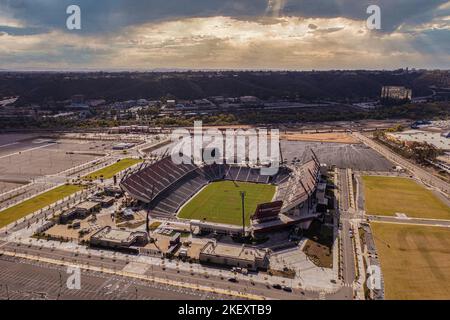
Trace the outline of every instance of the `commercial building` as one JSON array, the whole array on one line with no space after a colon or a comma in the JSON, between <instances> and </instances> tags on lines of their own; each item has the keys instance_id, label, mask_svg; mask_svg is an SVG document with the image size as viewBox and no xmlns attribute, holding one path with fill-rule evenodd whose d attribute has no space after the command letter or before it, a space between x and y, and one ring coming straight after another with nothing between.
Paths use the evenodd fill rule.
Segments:
<instances>
[{"instance_id":1,"label":"commercial building","mask_svg":"<svg viewBox=\"0 0 450 320\"><path fill-rule=\"evenodd\" d=\"M382 100L399 100L397 101L405 100L409 101L412 100L412 90L401 86L383 86L381 96Z\"/></svg>"},{"instance_id":2,"label":"commercial building","mask_svg":"<svg viewBox=\"0 0 450 320\"><path fill-rule=\"evenodd\" d=\"M112 149L115 150L125 150L133 148L136 145L132 143L120 143L115 145L114 145Z\"/></svg>"},{"instance_id":3,"label":"commercial building","mask_svg":"<svg viewBox=\"0 0 450 320\"><path fill-rule=\"evenodd\" d=\"M246 245L239 246L220 244L213 242L208 242L201 251L199 258L201 263L224 265L230 267L236 267L243 268L254 271L259 270L267 270L269 265L268 252L265 250L244 246Z\"/></svg>"},{"instance_id":4,"label":"commercial building","mask_svg":"<svg viewBox=\"0 0 450 320\"><path fill-rule=\"evenodd\" d=\"M450 151L450 140L445 133L434 132L418 130L408 130L403 132L395 133L388 133L387 135L388 139L401 143L405 143L407 145L412 142L427 143L445 151Z\"/></svg>"},{"instance_id":5,"label":"commercial building","mask_svg":"<svg viewBox=\"0 0 450 320\"><path fill-rule=\"evenodd\" d=\"M92 201L87 201L80 204L76 207L77 212L82 215L87 216L95 212L98 212L101 208L102 204L100 202Z\"/></svg>"},{"instance_id":6,"label":"commercial building","mask_svg":"<svg viewBox=\"0 0 450 320\"><path fill-rule=\"evenodd\" d=\"M148 237L146 232L136 231L127 231L118 229L114 229L110 226L106 226L91 237L90 242L91 245L96 246L114 249L127 249L133 246L145 246L148 242Z\"/></svg>"}]
</instances>

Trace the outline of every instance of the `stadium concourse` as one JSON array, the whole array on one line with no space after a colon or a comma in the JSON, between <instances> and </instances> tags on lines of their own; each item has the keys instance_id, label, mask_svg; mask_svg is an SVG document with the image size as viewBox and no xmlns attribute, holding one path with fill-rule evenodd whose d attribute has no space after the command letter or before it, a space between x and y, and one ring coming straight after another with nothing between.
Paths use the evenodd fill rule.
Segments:
<instances>
[{"instance_id":1,"label":"stadium concourse","mask_svg":"<svg viewBox=\"0 0 450 320\"><path fill-rule=\"evenodd\" d=\"M310 151L311 157L305 162L291 165L283 164L275 175L270 176L261 174L261 167L247 165L210 164L197 165L190 163L176 165L169 156L163 156L148 163L144 163L140 168L124 176L120 184L123 190L134 199L144 203L152 217L172 219L176 218L181 208L190 201L208 185L220 181L229 181L276 186L276 193L270 203L257 203L258 207L251 217L251 228L243 231L241 227L227 226L219 221L191 220L191 224L205 231L213 231L236 235L250 232L254 234L263 233L310 221L316 217L315 208L318 201L317 190L321 175L321 165L315 154Z\"/></svg>"}]
</instances>

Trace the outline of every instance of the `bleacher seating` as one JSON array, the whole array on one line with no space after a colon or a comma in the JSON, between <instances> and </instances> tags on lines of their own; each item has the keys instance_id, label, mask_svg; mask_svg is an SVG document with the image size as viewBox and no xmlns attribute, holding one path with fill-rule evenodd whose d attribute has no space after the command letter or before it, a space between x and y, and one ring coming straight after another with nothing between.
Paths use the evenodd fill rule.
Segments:
<instances>
[{"instance_id":1,"label":"bleacher seating","mask_svg":"<svg viewBox=\"0 0 450 320\"><path fill-rule=\"evenodd\" d=\"M172 214L176 214L180 207L196 194L199 190L208 184L209 180L205 178L205 171L200 168L186 176L166 190L155 199L152 202L150 207L155 213Z\"/></svg>"},{"instance_id":2,"label":"bleacher seating","mask_svg":"<svg viewBox=\"0 0 450 320\"><path fill-rule=\"evenodd\" d=\"M218 164L199 166L192 164L185 164L177 165L173 163L170 157L168 157L151 164L138 171L126 176L121 183L122 188L133 197L148 204L150 209L154 212L161 215L174 215L180 208L185 203L210 182L221 180L229 180L256 183L262 183L266 184L271 183L276 185L287 184L291 175L290 169L283 168L274 176L260 175L260 168L253 168L246 166L241 166L222 164ZM280 186L281 191L284 188Z\"/></svg>"}]
</instances>

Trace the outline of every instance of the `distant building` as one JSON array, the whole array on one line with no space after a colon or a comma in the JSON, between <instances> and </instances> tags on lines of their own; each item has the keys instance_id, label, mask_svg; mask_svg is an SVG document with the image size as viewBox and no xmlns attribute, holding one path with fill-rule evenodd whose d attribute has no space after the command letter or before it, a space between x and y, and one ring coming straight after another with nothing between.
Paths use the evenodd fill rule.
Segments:
<instances>
[{"instance_id":1,"label":"distant building","mask_svg":"<svg viewBox=\"0 0 450 320\"><path fill-rule=\"evenodd\" d=\"M138 100L137 101L137 105L140 106L146 106L150 103L145 99L140 99Z\"/></svg>"},{"instance_id":2,"label":"distant building","mask_svg":"<svg viewBox=\"0 0 450 320\"><path fill-rule=\"evenodd\" d=\"M382 89L381 98L382 100L387 101L411 101L412 99L412 90L401 86L384 86Z\"/></svg>"},{"instance_id":3,"label":"distant building","mask_svg":"<svg viewBox=\"0 0 450 320\"><path fill-rule=\"evenodd\" d=\"M74 95L71 97L71 101L72 105L75 105L84 104L85 100L85 96L80 94L76 95Z\"/></svg>"},{"instance_id":4,"label":"distant building","mask_svg":"<svg viewBox=\"0 0 450 320\"><path fill-rule=\"evenodd\" d=\"M170 99L172 100L167 100L166 102L166 106L170 108L172 108L176 106L176 100Z\"/></svg>"},{"instance_id":5,"label":"distant building","mask_svg":"<svg viewBox=\"0 0 450 320\"><path fill-rule=\"evenodd\" d=\"M193 101L193 108L198 109L206 109L215 108L216 106L216 105L207 99L198 99Z\"/></svg>"},{"instance_id":6,"label":"distant building","mask_svg":"<svg viewBox=\"0 0 450 320\"><path fill-rule=\"evenodd\" d=\"M125 150L133 148L136 145L132 143L119 143L115 145L111 148L114 150Z\"/></svg>"},{"instance_id":7,"label":"distant building","mask_svg":"<svg viewBox=\"0 0 450 320\"><path fill-rule=\"evenodd\" d=\"M256 105L260 103L260 101L257 97L253 96L241 96L240 99L241 103L245 105Z\"/></svg>"},{"instance_id":8,"label":"distant building","mask_svg":"<svg viewBox=\"0 0 450 320\"><path fill-rule=\"evenodd\" d=\"M450 151L450 139L448 139L448 134L435 132L426 131L418 130L408 130L403 132L395 133L388 133L387 135L388 139L394 141L398 143L403 143L407 146L414 142L425 143L432 145L437 148L446 151Z\"/></svg>"}]
</instances>

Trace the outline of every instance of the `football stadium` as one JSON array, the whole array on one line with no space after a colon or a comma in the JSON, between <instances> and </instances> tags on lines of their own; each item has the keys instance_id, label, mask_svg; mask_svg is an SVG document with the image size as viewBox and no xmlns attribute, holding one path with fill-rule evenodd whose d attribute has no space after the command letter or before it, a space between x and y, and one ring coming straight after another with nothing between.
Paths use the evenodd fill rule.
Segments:
<instances>
[{"instance_id":1,"label":"football stadium","mask_svg":"<svg viewBox=\"0 0 450 320\"><path fill-rule=\"evenodd\" d=\"M191 229L234 235L245 235L269 232L312 220L317 215L314 209L317 202L317 190L320 180L321 165L314 152L309 151L310 156L304 162L288 165L284 161L275 175L263 175L262 166L253 165L248 162L241 164L196 164L192 161L184 161L180 166L173 162L171 156L163 155L149 162L143 163L140 167L124 176L120 184L123 190L136 200L146 205L150 215L154 218L176 219L191 222Z\"/></svg>"}]
</instances>

